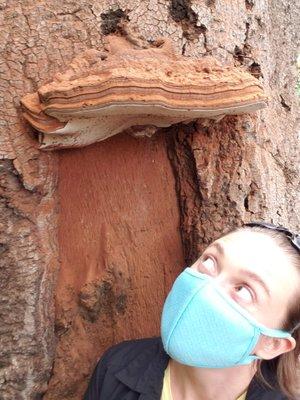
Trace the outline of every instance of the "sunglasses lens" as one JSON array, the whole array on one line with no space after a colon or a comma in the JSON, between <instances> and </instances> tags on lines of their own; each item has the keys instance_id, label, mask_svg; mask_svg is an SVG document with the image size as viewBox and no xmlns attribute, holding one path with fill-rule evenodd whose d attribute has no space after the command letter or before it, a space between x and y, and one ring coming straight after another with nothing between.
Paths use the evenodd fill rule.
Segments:
<instances>
[{"instance_id":1,"label":"sunglasses lens","mask_svg":"<svg viewBox=\"0 0 300 400\"><path fill-rule=\"evenodd\" d=\"M295 235L292 239L293 244L300 250L300 235Z\"/></svg>"}]
</instances>

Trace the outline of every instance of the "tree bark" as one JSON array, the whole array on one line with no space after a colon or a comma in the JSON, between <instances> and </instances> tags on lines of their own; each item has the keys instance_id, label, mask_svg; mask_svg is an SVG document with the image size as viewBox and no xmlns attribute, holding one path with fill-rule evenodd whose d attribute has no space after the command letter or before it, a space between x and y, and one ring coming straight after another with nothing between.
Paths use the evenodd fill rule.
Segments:
<instances>
[{"instance_id":1,"label":"tree bark","mask_svg":"<svg viewBox=\"0 0 300 400\"><path fill-rule=\"evenodd\" d=\"M297 1L238 0L226 1L193 0L152 1L66 1L0 0L1 85L3 92L0 127L1 174L0 181L1 200L0 337L0 399L80 399L96 362L106 347L119 340L158 334L161 306L172 281L183 266L193 261L206 245L224 230L244 221L263 219L288 226L294 230L300 230L300 170L298 98L296 92L296 53L299 42L300 9ZM144 38L150 42L164 35L171 38L177 51L187 56L213 56L223 64L241 65L262 81L269 98L269 106L255 115L229 116L216 123L200 120L187 126L178 125L161 131L152 138L136 138L123 134L88 147L46 153L38 150L35 134L22 119L19 98L52 79L55 73L63 71L77 54L89 48L102 49L104 36L110 33Z\"/></svg>"}]
</instances>

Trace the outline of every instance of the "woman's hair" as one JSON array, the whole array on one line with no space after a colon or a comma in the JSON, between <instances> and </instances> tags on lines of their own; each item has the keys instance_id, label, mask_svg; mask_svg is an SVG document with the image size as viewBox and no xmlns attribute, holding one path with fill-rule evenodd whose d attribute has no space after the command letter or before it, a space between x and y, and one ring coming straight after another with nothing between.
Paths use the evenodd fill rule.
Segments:
<instances>
[{"instance_id":1,"label":"woman's hair","mask_svg":"<svg viewBox=\"0 0 300 400\"><path fill-rule=\"evenodd\" d=\"M269 386L273 386L267 381L262 371L265 363L270 369L274 371L277 377L277 384L284 395L285 394L289 399L294 400L299 399L300 389L300 303L300 287L299 289L299 295L291 305L288 311L287 317L282 329L290 331L296 342L296 347L291 351L282 354L271 360L258 360L258 369L256 374L259 379ZM255 226L243 226L232 229L224 235L231 233L241 231L250 231L264 234L272 238L277 245L281 248L291 262L299 271L299 282L300 280L300 253L293 246L285 234L281 232L263 227Z\"/></svg>"}]
</instances>

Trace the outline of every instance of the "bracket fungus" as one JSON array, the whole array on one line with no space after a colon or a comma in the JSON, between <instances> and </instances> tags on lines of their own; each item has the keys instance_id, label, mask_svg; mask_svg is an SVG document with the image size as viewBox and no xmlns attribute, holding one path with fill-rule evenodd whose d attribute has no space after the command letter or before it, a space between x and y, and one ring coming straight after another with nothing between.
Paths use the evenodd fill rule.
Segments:
<instances>
[{"instance_id":1,"label":"bracket fungus","mask_svg":"<svg viewBox=\"0 0 300 400\"><path fill-rule=\"evenodd\" d=\"M178 122L187 122L200 118L219 118L226 114L237 114L254 111L266 106L267 98L259 81L250 74L240 68L229 66L223 67L214 59L207 57L197 59L175 54L170 41L164 39L157 43L157 47L137 48L123 38L112 36L103 52L91 49L86 51L74 59L66 72L57 74L53 81L40 87L36 93L24 96L21 101L25 119L39 132L40 149L48 150L71 147L81 147L107 138L129 128L137 133L151 135L156 127L166 127Z\"/></svg>"}]
</instances>

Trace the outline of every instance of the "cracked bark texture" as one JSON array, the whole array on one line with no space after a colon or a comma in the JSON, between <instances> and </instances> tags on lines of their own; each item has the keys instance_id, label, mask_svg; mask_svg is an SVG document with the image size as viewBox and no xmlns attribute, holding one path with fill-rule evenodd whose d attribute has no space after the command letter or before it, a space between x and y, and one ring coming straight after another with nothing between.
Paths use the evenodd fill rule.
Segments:
<instances>
[{"instance_id":1,"label":"cracked bark texture","mask_svg":"<svg viewBox=\"0 0 300 400\"><path fill-rule=\"evenodd\" d=\"M300 228L299 169L299 118L296 91L296 51L299 46L299 6L297 1L198 1L133 1L66 1L0 0L0 44L2 59L0 66L1 87L3 91L0 127L1 253L0 399L80 399L96 361L106 347L119 340L158 333L160 308L165 294L182 261L180 241L174 232L172 255L159 251L157 257L150 257L154 243L147 247L149 237L163 234L165 225L155 230L151 223L162 197L155 197L155 177L164 176L167 182L166 197L160 212L168 211L174 220L168 227L168 232L175 228L179 217L184 255L187 263L224 229L242 221L264 218L296 230ZM171 37L177 51L187 56L213 55L223 63L243 66L262 81L270 98L269 107L253 116L227 117L215 124L203 120L185 127L178 126L160 133L156 138L134 139L122 134L107 143L83 149L49 153L39 152L32 132L20 117L20 98L50 80L55 73L62 71L77 54L89 48L102 49L104 36L109 33L132 36L137 43L142 37L151 42L162 36ZM95 263L87 276L79 239L79 226L73 243L68 242L68 226L79 203L75 177L71 172L74 165L79 177L79 167L89 167L90 174L79 179L78 191L86 190L101 181L107 193L95 192L93 205L101 198L102 221L98 226L102 247L96 249L105 267L99 272ZM111 172L102 175L95 172L93 165L108 169L122 151L131 171L127 180L129 196L123 205L115 191L121 181L112 183ZM132 183L138 175L140 184L147 177L148 193L145 187L143 195L148 202L150 233L143 233L143 225L134 231L140 212L145 212L134 193L142 190ZM106 207L110 200L120 221L123 214L133 216L125 231L112 228ZM149 171L142 162L153 157L162 163ZM94 230L93 214L85 212L83 224ZM149 308L151 285L156 288L153 303ZM73 266L76 253L82 263L77 271ZM95 164L98 152L103 153L103 164ZM141 254L147 254L142 267L137 264ZM133 255L130 248L132 244L142 250ZM66 187L70 189L70 199L76 199L73 210ZM142 167L129 161L136 156ZM129 204L129 200L137 202L136 210ZM56 318L54 311L54 296L56 290ZM175 182L169 173L172 166ZM157 225L163 216L158 213ZM73 254L72 245L78 249Z\"/></svg>"}]
</instances>

